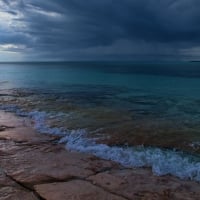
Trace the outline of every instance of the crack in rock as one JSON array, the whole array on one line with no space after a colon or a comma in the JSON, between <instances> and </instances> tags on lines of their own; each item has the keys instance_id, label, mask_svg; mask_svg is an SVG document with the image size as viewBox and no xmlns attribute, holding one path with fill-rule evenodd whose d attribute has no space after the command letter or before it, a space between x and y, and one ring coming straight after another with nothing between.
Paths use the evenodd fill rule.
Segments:
<instances>
[{"instance_id":1,"label":"crack in rock","mask_svg":"<svg viewBox=\"0 0 200 200\"><path fill-rule=\"evenodd\" d=\"M16 128L12 126L0 125L0 132L7 130L5 129L9 129Z\"/></svg>"}]
</instances>

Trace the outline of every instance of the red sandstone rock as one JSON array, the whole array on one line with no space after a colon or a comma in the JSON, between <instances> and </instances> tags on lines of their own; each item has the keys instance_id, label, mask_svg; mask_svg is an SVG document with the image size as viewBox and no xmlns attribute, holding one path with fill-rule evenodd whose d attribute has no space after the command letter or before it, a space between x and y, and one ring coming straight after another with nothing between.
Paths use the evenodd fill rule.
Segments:
<instances>
[{"instance_id":1,"label":"red sandstone rock","mask_svg":"<svg viewBox=\"0 0 200 200\"><path fill-rule=\"evenodd\" d=\"M35 189L39 195L48 200L125 200L125 198L111 194L112 193L107 192L100 188L91 184L90 182L79 180L75 180L71 181L62 183L55 183L49 184L37 185L36 184Z\"/></svg>"},{"instance_id":2,"label":"red sandstone rock","mask_svg":"<svg viewBox=\"0 0 200 200\"><path fill-rule=\"evenodd\" d=\"M38 199L34 194L34 193L23 188L15 182L6 176L4 172L0 171L0 200L38 200Z\"/></svg>"},{"instance_id":3,"label":"red sandstone rock","mask_svg":"<svg viewBox=\"0 0 200 200\"><path fill-rule=\"evenodd\" d=\"M99 159L94 156L88 155L81 153L70 152L66 150L60 145L56 145L51 142L54 138L36 133L32 128L26 127L23 121L25 119L20 119L11 114L0 112L0 124L5 127L0 133L0 170L0 196L0 200L37 200L36 194L27 188L35 189L40 196L47 200L121 200L125 199L144 200L200 200L200 184L190 181L184 181L171 176L158 177L153 175L150 169L126 169L110 161ZM12 126L16 128L8 128Z\"/></svg>"},{"instance_id":4,"label":"red sandstone rock","mask_svg":"<svg viewBox=\"0 0 200 200\"><path fill-rule=\"evenodd\" d=\"M27 192L21 189L19 189L16 187L2 187L4 188L0 188L0 200L40 200L31 192Z\"/></svg>"},{"instance_id":5,"label":"red sandstone rock","mask_svg":"<svg viewBox=\"0 0 200 200\"><path fill-rule=\"evenodd\" d=\"M9 176L11 176L18 181L29 186L33 186L34 184L38 184L48 182L66 180L76 177L81 178L85 178L97 172L115 166L112 162L96 159L90 159L94 157L89 155L73 152L69 152L65 150L62 146L49 144L36 144L32 145L28 143L21 143L17 144L11 141L0 141L0 153L1 157L0 164L6 171Z\"/></svg>"},{"instance_id":6,"label":"red sandstone rock","mask_svg":"<svg viewBox=\"0 0 200 200\"><path fill-rule=\"evenodd\" d=\"M120 194L129 199L151 199L149 200L156 199L167 199L169 200L174 199L181 200L185 199L198 200L200 199L200 187L199 183L188 181L184 181L174 177L170 176L166 176L160 177L153 175L150 169L124 169L120 170L111 170L108 172L100 173L96 175L89 177L88 180L92 181L94 184L106 189L108 191L112 192L116 192L116 194Z\"/></svg>"}]
</instances>

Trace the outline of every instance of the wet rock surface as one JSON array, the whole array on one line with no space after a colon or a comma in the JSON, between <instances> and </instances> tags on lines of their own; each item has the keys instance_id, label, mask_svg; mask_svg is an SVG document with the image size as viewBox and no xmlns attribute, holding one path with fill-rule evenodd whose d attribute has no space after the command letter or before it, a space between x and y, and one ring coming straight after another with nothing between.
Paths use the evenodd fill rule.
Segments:
<instances>
[{"instance_id":1,"label":"wet rock surface","mask_svg":"<svg viewBox=\"0 0 200 200\"><path fill-rule=\"evenodd\" d=\"M55 144L55 137L45 135L41 135L35 132L31 127L27 126L23 118L19 118L9 113L0 112L0 200L16 200L20 199L29 200L36 200L40 199L53 200L113 200L134 199L139 200L176 199L181 200L183 199L200 200L200 184L195 182L181 180L171 176L158 177L153 175L150 169L128 169L120 166L113 162L99 159L94 156L81 153L66 151L62 145Z\"/></svg>"},{"instance_id":2,"label":"wet rock surface","mask_svg":"<svg viewBox=\"0 0 200 200\"><path fill-rule=\"evenodd\" d=\"M123 196L129 199L181 199L179 200L186 199L196 199L196 200L200 198L200 184L188 181L182 181L174 177L170 176L164 176L160 177L153 175L150 169L140 169L128 169L112 170L105 172L97 174L88 178L93 183L109 191L114 192Z\"/></svg>"},{"instance_id":3,"label":"wet rock surface","mask_svg":"<svg viewBox=\"0 0 200 200\"><path fill-rule=\"evenodd\" d=\"M125 200L125 198L118 196L106 191L101 188L94 185L86 181L80 180L74 180L70 181L61 183L54 183L50 184L36 185L35 188L38 193L45 199L53 200L57 199L68 200L80 200L78 199L91 200L93 199L98 200Z\"/></svg>"},{"instance_id":4,"label":"wet rock surface","mask_svg":"<svg viewBox=\"0 0 200 200\"><path fill-rule=\"evenodd\" d=\"M14 181L10 178L1 170L0 171L0 199L3 200L23 200L21 199L28 200L39 200L39 199L36 194L32 191L29 190L24 187L21 186L21 185Z\"/></svg>"}]
</instances>

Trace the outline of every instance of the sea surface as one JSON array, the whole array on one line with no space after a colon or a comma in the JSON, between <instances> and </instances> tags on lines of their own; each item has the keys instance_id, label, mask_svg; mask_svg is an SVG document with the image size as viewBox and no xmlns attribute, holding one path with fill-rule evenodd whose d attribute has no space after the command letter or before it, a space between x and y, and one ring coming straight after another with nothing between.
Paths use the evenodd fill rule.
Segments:
<instances>
[{"instance_id":1,"label":"sea surface","mask_svg":"<svg viewBox=\"0 0 200 200\"><path fill-rule=\"evenodd\" d=\"M152 63L116 62L40 62L35 63L0 63L0 109L9 112L13 112L22 117L31 119L31 125L42 134L50 134L59 136L58 143L66 144L68 150L90 153L102 158L116 161L127 167L151 167L153 172L157 175L171 174L180 178L200 181L200 62Z\"/></svg>"}]
</instances>

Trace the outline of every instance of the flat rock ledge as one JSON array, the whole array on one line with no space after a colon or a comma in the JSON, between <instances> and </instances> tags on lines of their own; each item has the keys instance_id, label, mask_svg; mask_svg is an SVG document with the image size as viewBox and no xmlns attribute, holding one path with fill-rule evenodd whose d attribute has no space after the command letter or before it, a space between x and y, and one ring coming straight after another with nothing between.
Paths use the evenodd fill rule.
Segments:
<instances>
[{"instance_id":1,"label":"flat rock ledge","mask_svg":"<svg viewBox=\"0 0 200 200\"><path fill-rule=\"evenodd\" d=\"M158 177L152 174L151 169L140 168L136 168L127 169L111 161L100 159L94 156L81 153L67 151L62 145L55 144L56 137L39 134L29 127L25 125L25 118L19 118L10 113L0 112L0 200L174 200L200 200L200 184L192 181L186 181L170 176Z\"/></svg>"}]
</instances>

